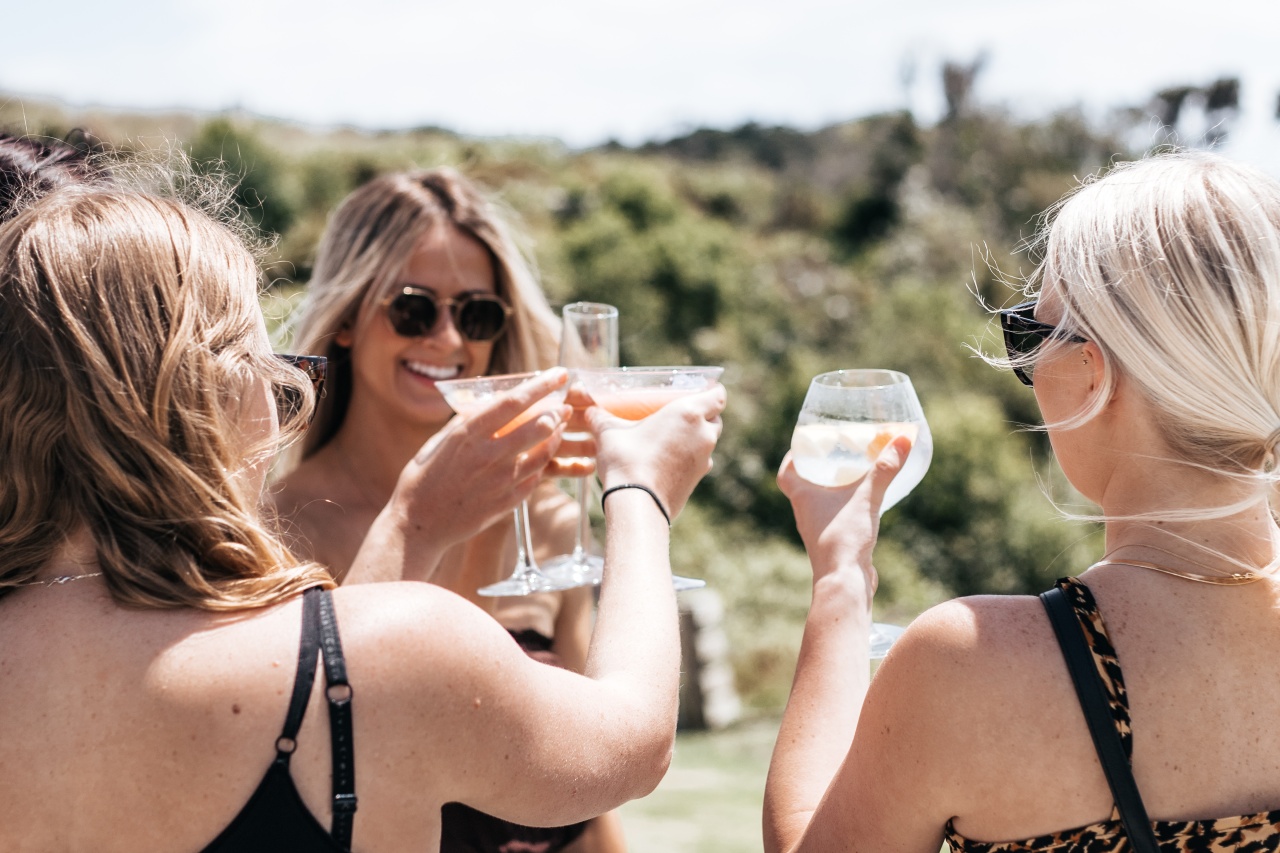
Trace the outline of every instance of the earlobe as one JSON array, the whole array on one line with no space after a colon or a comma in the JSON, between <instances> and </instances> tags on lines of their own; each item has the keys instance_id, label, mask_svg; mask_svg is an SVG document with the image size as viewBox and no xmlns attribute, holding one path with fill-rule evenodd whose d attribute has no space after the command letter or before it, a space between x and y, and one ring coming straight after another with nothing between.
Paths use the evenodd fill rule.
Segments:
<instances>
[{"instance_id":1,"label":"earlobe","mask_svg":"<svg viewBox=\"0 0 1280 853\"><path fill-rule=\"evenodd\" d=\"M345 322L334 335L334 341L337 345L348 349L351 347L353 338L350 325Z\"/></svg>"}]
</instances>

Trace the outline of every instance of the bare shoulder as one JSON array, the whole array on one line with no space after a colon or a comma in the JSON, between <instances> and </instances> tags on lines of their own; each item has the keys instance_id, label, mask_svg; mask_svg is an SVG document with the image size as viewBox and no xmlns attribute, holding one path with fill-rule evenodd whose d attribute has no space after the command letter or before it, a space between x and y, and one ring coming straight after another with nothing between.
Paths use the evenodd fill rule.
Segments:
<instances>
[{"instance_id":1,"label":"bare shoulder","mask_svg":"<svg viewBox=\"0 0 1280 853\"><path fill-rule=\"evenodd\" d=\"M372 523L373 515L357 496L345 495L334 487L333 479L324 468L308 460L288 475L269 487L266 496L275 514L279 530L296 552L341 571L346 569L358 550L365 532Z\"/></svg>"},{"instance_id":2,"label":"bare shoulder","mask_svg":"<svg viewBox=\"0 0 1280 853\"><path fill-rule=\"evenodd\" d=\"M895 645L873 678L857 735L866 758L878 766L902 766L903 761L933 767L934 796L947 804L948 816L970 813L977 802L1006 794L1016 780L1033 781L1045 758L1061 748L1064 734L1075 734L1082 722L1054 635L1039 599L1033 596L977 596L953 600L934 607L916 619Z\"/></svg>"},{"instance_id":3,"label":"bare shoulder","mask_svg":"<svg viewBox=\"0 0 1280 853\"><path fill-rule=\"evenodd\" d=\"M312 460L306 460L298 467L285 476L275 481L268 487L266 496L279 515L286 518L301 518L316 512L325 512L327 507L333 506L332 498L334 491L332 479L322 467L314 464Z\"/></svg>"},{"instance_id":4,"label":"bare shoulder","mask_svg":"<svg viewBox=\"0 0 1280 853\"><path fill-rule=\"evenodd\" d=\"M353 681L363 673L378 681L384 672L390 681L382 686L369 685L383 693L402 691L420 705L421 690L447 685L448 692L459 686L459 679L469 683L486 676L474 662L484 660L487 666L500 667L505 660L524 658L505 630L484 611L452 592L432 584L413 582L346 585L333 590L343 643L350 656Z\"/></svg>"},{"instance_id":5,"label":"bare shoulder","mask_svg":"<svg viewBox=\"0 0 1280 853\"><path fill-rule=\"evenodd\" d=\"M955 599L933 607L913 621L882 664L873 682L872 691L883 692L888 688L945 691L949 715L972 709L980 716L991 704L1025 692L1029 683L1041 681L1059 655L1057 645L1039 599L1033 596L987 595Z\"/></svg>"}]
</instances>

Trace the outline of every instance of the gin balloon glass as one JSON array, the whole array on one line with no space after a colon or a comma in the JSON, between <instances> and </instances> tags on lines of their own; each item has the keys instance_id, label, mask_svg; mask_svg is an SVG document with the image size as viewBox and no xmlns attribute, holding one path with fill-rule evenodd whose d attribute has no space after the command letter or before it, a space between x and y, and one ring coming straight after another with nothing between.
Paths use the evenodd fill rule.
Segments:
<instances>
[{"instance_id":1,"label":"gin balloon glass","mask_svg":"<svg viewBox=\"0 0 1280 853\"><path fill-rule=\"evenodd\" d=\"M848 486L867 474L881 450L897 437L904 435L912 440L912 448L904 464L887 489L881 507L881 514L896 504L921 482L930 464L933 450L931 433L911 381L905 374L888 369L838 370L813 377L791 441L792 462L800 478L829 487ZM883 623L873 623L871 641L872 659L882 659L903 628Z\"/></svg>"},{"instance_id":2,"label":"gin balloon glass","mask_svg":"<svg viewBox=\"0 0 1280 853\"><path fill-rule=\"evenodd\" d=\"M480 588L477 593L486 596L520 596L566 589L576 585L547 577L538 568L533 557L528 516L528 503L526 499L514 512L517 554L517 563L512 575L505 580ZM523 373L452 380L443 380L436 383L446 402L455 412L465 415L503 392L513 389L537 373ZM561 405L565 396L564 389L559 389L538 400L495 434L497 438L507 434L523 424Z\"/></svg>"},{"instance_id":3,"label":"gin balloon glass","mask_svg":"<svg viewBox=\"0 0 1280 853\"><path fill-rule=\"evenodd\" d=\"M721 367L669 367L624 367L612 369L585 369L576 371L576 378L599 406L617 417L637 421L656 412L677 399L713 387L723 372ZM673 575L673 585L676 591L705 587L705 581Z\"/></svg>"},{"instance_id":4,"label":"gin balloon glass","mask_svg":"<svg viewBox=\"0 0 1280 853\"><path fill-rule=\"evenodd\" d=\"M618 364L618 309L612 305L588 302L577 302L565 306L562 311L563 321L559 362L563 366L573 368L616 368ZM577 481L580 516L573 553L555 557L543 564L542 571L546 576L578 585L600 585L603 572L603 559L589 553L590 535L589 507L591 491L591 478L582 478ZM592 438L589 432L566 431L563 435L564 441L580 441Z\"/></svg>"}]
</instances>

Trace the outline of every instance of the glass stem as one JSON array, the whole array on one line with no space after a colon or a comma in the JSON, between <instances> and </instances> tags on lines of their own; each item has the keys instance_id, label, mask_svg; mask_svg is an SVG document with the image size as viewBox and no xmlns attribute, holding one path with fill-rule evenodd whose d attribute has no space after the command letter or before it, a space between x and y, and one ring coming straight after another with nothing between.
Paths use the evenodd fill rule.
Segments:
<instances>
[{"instance_id":1,"label":"glass stem","mask_svg":"<svg viewBox=\"0 0 1280 853\"><path fill-rule=\"evenodd\" d=\"M577 485L580 514L573 556L574 563L579 565L585 562L585 557L589 555L590 531L590 518L589 514L591 493L591 478L578 478Z\"/></svg>"},{"instance_id":2,"label":"glass stem","mask_svg":"<svg viewBox=\"0 0 1280 853\"><path fill-rule=\"evenodd\" d=\"M521 575L534 573L538 571L533 558L532 544L530 536L530 528L528 516L528 500L521 502L520 507L514 510L514 519L516 535L517 559L517 574Z\"/></svg>"}]
</instances>

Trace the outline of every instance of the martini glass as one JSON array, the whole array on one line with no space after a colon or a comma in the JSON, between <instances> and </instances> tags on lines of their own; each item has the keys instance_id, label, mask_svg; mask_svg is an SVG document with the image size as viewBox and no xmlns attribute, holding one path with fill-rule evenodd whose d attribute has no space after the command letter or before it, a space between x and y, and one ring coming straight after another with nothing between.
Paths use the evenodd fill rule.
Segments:
<instances>
[{"instance_id":1,"label":"martini glass","mask_svg":"<svg viewBox=\"0 0 1280 853\"><path fill-rule=\"evenodd\" d=\"M575 368L616 368L618 364L618 311L616 307L602 303L578 302L564 306L559 363L563 366ZM589 506L591 491L589 478L579 478L577 482L579 506L579 521L573 553L554 557L542 565L545 576L579 585L600 585L603 574L603 559L589 553L590 533ZM579 441L592 438L590 433L566 431L562 438L567 441Z\"/></svg>"},{"instance_id":2,"label":"martini glass","mask_svg":"<svg viewBox=\"0 0 1280 853\"><path fill-rule=\"evenodd\" d=\"M639 420L661 409L669 403L682 397L708 389L714 385L724 370L719 367L622 367L610 369L584 369L576 371L576 378L599 406L617 417L632 420ZM705 581L673 575L672 580L676 591L705 587Z\"/></svg>"},{"instance_id":3,"label":"martini glass","mask_svg":"<svg viewBox=\"0 0 1280 853\"><path fill-rule=\"evenodd\" d=\"M567 589L574 585L549 578L539 571L533 557L529 528L527 499L514 512L517 553L517 564L511 576L505 580L479 589L478 594L486 596L519 596ZM446 402L455 412L465 415L502 393L517 386L537 373L523 373L452 380L443 380L436 383ZM534 403L496 433L495 437L503 436L543 413L561 405L565 396L564 390L560 389L551 393Z\"/></svg>"},{"instance_id":4,"label":"martini glass","mask_svg":"<svg viewBox=\"0 0 1280 853\"><path fill-rule=\"evenodd\" d=\"M838 370L813 377L791 441L792 460L797 473L805 480L828 487L848 486L868 473L880 451L898 436L907 435L913 443L905 464L887 488L880 510L881 514L897 503L921 482L930 464L933 448L930 430L909 377L902 373L888 370ZM882 659L904 628L884 623L872 623L871 659Z\"/></svg>"}]
</instances>

